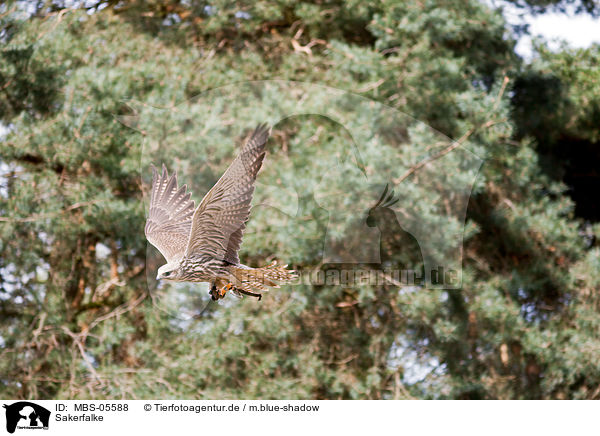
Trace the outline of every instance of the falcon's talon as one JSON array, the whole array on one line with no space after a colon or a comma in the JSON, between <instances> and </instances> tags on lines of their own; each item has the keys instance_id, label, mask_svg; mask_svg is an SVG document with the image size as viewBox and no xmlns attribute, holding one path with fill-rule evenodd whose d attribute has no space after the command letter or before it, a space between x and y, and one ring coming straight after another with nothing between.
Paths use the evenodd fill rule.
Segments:
<instances>
[{"instance_id":1,"label":"falcon's talon","mask_svg":"<svg viewBox=\"0 0 600 436\"><path fill-rule=\"evenodd\" d=\"M257 293L242 289L237 288L237 291L242 294L249 296L251 296L257 298L257 301L261 301L262 297L262 295L261 293Z\"/></svg>"},{"instance_id":2,"label":"falcon's talon","mask_svg":"<svg viewBox=\"0 0 600 436\"><path fill-rule=\"evenodd\" d=\"M208 293L211 297L212 301L216 301L218 300L217 295L217 288L215 284L216 283L213 283L211 288Z\"/></svg>"}]
</instances>

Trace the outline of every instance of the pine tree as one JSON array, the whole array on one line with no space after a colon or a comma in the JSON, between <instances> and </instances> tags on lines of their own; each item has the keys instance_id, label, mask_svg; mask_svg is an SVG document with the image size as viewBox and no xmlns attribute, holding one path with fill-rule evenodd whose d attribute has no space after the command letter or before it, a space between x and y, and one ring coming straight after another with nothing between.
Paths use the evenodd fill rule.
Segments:
<instances>
[{"instance_id":1,"label":"pine tree","mask_svg":"<svg viewBox=\"0 0 600 436\"><path fill-rule=\"evenodd\" d=\"M4 397L51 398L598 398L598 301L600 254L596 242L597 216L584 214L591 198L556 171L574 138L597 150L597 46L585 51L542 52L539 62L522 65L501 14L478 1L419 2L253 2L232 7L229 2L86 2L88 10L65 10L58 0L25 10L23 1L0 5L0 119L4 128L0 144L0 392ZM302 113L275 126L241 255L251 266L265 263L274 254L304 271L334 269L323 262L323 236L351 245L362 242L351 219L330 220L328 200L374 203L354 196L366 174L405 170L441 150L426 147L443 137L459 138L484 164L460 168L465 159L458 148L412 174L393 194L419 213L419 225L434 235L454 234L462 223L446 219L442 209L431 206L434 193L448 193L476 173L465 216L461 289L441 289L431 286L299 284L272 292L262 302L226 300L224 304L207 306L204 286L157 284L152 277L162 259L144 240L144 196L151 162L177 167L198 201L227 165L246 132L257 119L299 104L276 93L261 93L262 108L244 107L244 98L227 99L227 85L267 79L297 80L349 91L354 97L334 101L356 117L343 125L325 117ZM423 266L423 255L399 228L411 221L389 222L381 209L371 214L373 229L386 228L378 255L391 265ZM370 193L376 203L387 181L377 179ZM348 148L355 138L360 145L362 168ZM381 111L362 110L362 98L372 99ZM207 91L219 88L222 97L206 104ZM303 101L315 109L331 101ZM581 168L574 158L563 168ZM408 116L386 118L390 110ZM388 168L399 159L403 168ZM439 168L459 168L447 174Z\"/></svg>"}]
</instances>

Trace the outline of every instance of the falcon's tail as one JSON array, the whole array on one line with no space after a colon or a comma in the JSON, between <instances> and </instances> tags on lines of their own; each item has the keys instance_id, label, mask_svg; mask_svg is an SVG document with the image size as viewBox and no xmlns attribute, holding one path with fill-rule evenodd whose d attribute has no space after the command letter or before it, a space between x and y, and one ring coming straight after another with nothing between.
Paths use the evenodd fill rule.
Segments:
<instances>
[{"instance_id":1,"label":"falcon's tail","mask_svg":"<svg viewBox=\"0 0 600 436\"><path fill-rule=\"evenodd\" d=\"M279 288L279 284L289 283L297 278L295 271L286 269L287 265L278 265L277 261L273 261L270 265L259 268L252 268L240 265L231 268L233 274L238 281L234 285L234 290L240 293L261 298L261 292L267 291L269 287Z\"/></svg>"}]
</instances>

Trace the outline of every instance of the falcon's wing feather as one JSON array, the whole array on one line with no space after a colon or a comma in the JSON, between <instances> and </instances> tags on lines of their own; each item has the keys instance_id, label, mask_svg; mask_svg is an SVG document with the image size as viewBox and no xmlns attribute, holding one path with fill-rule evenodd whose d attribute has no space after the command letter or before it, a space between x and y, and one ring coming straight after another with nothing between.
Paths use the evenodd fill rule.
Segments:
<instances>
[{"instance_id":1,"label":"falcon's wing feather","mask_svg":"<svg viewBox=\"0 0 600 436\"><path fill-rule=\"evenodd\" d=\"M149 214L145 228L145 233L148 241L160 251L168 262L182 257L185 251L192 224L192 219L194 212L195 204L187 190L187 185L178 186L176 171L169 177L166 167L163 163L161 174L152 164L153 176Z\"/></svg>"},{"instance_id":2,"label":"falcon's wing feather","mask_svg":"<svg viewBox=\"0 0 600 436\"><path fill-rule=\"evenodd\" d=\"M209 254L215 258L235 264L239 264L238 251L241 245L243 232L249 216L255 180L265 155L265 146L271 130L267 124L258 125L252 135L242 148L240 152L219 180L205 196L194 213L192 227L187 247L186 256L203 253Z\"/></svg>"}]
</instances>

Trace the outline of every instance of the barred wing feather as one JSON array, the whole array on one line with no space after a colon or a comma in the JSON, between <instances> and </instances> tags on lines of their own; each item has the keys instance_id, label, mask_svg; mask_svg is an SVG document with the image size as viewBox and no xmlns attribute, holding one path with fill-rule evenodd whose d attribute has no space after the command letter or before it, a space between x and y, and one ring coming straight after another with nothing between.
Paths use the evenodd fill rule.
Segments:
<instances>
[{"instance_id":1,"label":"barred wing feather","mask_svg":"<svg viewBox=\"0 0 600 436\"><path fill-rule=\"evenodd\" d=\"M163 163L161 175L153 165L153 176L149 214L145 228L145 233L148 241L158 249L169 263L180 258L184 255L191 228L195 205L194 201L190 199L192 194L187 192L187 186L178 187L176 172L169 177L167 170Z\"/></svg>"},{"instance_id":2,"label":"barred wing feather","mask_svg":"<svg viewBox=\"0 0 600 436\"><path fill-rule=\"evenodd\" d=\"M241 245L243 232L249 216L255 180L265 155L265 145L270 133L270 128L265 124L257 126L250 138L242 148L240 152L219 180L205 196L193 215L192 226L187 247L186 257L204 254L208 254L217 260L224 260L233 264L239 264L238 251Z\"/></svg>"}]
</instances>

